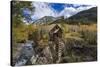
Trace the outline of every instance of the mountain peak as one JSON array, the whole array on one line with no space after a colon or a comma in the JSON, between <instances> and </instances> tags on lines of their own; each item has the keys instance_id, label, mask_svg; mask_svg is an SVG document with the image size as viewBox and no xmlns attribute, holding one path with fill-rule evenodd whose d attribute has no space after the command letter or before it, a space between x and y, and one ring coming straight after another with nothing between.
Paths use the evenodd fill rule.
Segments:
<instances>
[{"instance_id":1,"label":"mountain peak","mask_svg":"<svg viewBox=\"0 0 100 67\"><path fill-rule=\"evenodd\" d=\"M51 16L45 16L39 19L32 23L37 24L48 24L55 20L56 20L56 18Z\"/></svg>"}]
</instances>

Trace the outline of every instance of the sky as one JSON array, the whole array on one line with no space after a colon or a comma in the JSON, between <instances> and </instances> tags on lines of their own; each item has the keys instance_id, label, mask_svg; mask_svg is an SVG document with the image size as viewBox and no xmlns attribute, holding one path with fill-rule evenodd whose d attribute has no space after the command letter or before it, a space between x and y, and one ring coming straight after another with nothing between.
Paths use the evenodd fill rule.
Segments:
<instances>
[{"instance_id":1,"label":"sky","mask_svg":"<svg viewBox=\"0 0 100 67\"><path fill-rule=\"evenodd\" d=\"M79 12L85 10L89 9L93 7L95 7L97 6L89 5L76 4L72 4L60 3L54 3L40 2L32 2L32 6L36 7L35 8L34 12L32 13L31 17L33 21L41 18L45 16L50 16L57 17L64 16L64 18L67 18L73 15L74 15ZM30 14L30 11L27 9L25 9L24 14L26 17Z\"/></svg>"}]
</instances>

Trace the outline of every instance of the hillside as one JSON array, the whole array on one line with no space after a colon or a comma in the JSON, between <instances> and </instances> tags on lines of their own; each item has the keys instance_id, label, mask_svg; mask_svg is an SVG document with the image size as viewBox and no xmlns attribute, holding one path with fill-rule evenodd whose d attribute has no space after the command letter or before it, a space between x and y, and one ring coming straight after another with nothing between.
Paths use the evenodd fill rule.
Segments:
<instances>
[{"instance_id":1,"label":"hillside","mask_svg":"<svg viewBox=\"0 0 100 67\"><path fill-rule=\"evenodd\" d=\"M63 19L65 18L62 16L56 19L56 20L49 24L62 23L73 24L82 23L80 24L85 24L96 23L97 21L97 7L93 7L93 8L86 10L80 12L68 18Z\"/></svg>"},{"instance_id":2,"label":"hillside","mask_svg":"<svg viewBox=\"0 0 100 67\"><path fill-rule=\"evenodd\" d=\"M33 24L46 24L50 23L55 20L56 20L56 18L51 16L45 16L33 22Z\"/></svg>"},{"instance_id":3,"label":"hillside","mask_svg":"<svg viewBox=\"0 0 100 67\"><path fill-rule=\"evenodd\" d=\"M93 7L93 8L86 10L80 12L72 16L65 20L70 20L82 22L97 22L97 7Z\"/></svg>"}]
</instances>

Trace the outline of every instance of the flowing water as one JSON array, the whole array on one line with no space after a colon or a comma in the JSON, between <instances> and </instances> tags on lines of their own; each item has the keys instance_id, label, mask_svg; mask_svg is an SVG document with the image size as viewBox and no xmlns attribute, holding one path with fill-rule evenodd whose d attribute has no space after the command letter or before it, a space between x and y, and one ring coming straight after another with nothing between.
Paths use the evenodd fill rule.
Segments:
<instances>
[{"instance_id":1,"label":"flowing water","mask_svg":"<svg viewBox=\"0 0 100 67\"><path fill-rule=\"evenodd\" d=\"M34 42L30 41L26 41L28 42L26 43L22 46L21 52L20 50L20 54L15 64L15 66L20 66L24 65L29 61L32 56L35 56L35 52L33 46L34 44L35 46Z\"/></svg>"}]
</instances>

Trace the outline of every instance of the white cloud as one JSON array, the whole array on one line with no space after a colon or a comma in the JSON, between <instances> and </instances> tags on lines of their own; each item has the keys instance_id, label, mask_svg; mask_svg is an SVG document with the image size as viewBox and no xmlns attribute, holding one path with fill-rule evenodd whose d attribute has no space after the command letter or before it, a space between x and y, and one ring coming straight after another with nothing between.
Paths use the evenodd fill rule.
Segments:
<instances>
[{"instance_id":1,"label":"white cloud","mask_svg":"<svg viewBox=\"0 0 100 67\"><path fill-rule=\"evenodd\" d=\"M96 6L87 6L75 5L77 4L73 5L75 7L69 7L65 6L65 7L62 11L58 13L56 10L51 7L49 3L39 2L34 2L33 5L35 7L35 11L33 15L32 16L32 17L34 20L39 19L45 16L50 16L57 17L62 16L66 17L64 18L69 17L81 11L86 10L90 8L94 7ZM78 8L74 8L78 6L79 6ZM58 8L59 8L59 7L58 6Z\"/></svg>"},{"instance_id":2,"label":"white cloud","mask_svg":"<svg viewBox=\"0 0 100 67\"><path fill-rule=\"evenodd\" d=\"M66 17L64 18L69 17L77 13L77 10L75 8L71 7L65 7L64 10L62 10L59 14L59 16L63 16Z\"/></svg>"},{"instance_id":3,"label":"white cloud","mask_svg":"<svg viewBox=\"0 0 100 67\"><path fill-rule=\"evenodd\" d=\"M96 7L94 6L83 6L79 5L81 6L77 5L73 5L76 6L80 6L78 8L70 7L65 7L64 10L61 11L59 15L60 16L65 16L63 17L67 18L71 16L74 15L79 12L85 10L89 9L93 7Z\"/></svg>"},{"instance_id":4,"label":"white cloud","mask_svg":"<svg viewBox=\"0 0 100 67\"><path fill-rule=\"evenodd\" d=\"M33 19L37 19L41 18L45 16L51 16L56 17L57 16L57 12L47 3L39 2L34 2L33 5L35 7L35 11L32 17Z\"/></svg>"},{"instance_id":5,"label":"white cloud","mask_svg":"<svg viewBox=\"0 0 100 67\"><path fill-rule=\"evenodd\" d=\"M77 7L77 11L81 11L89 9L93 7L97 7L95 6L83 6L85 7L81 6L78 8Z\"/></svg>"}]
</instances>

